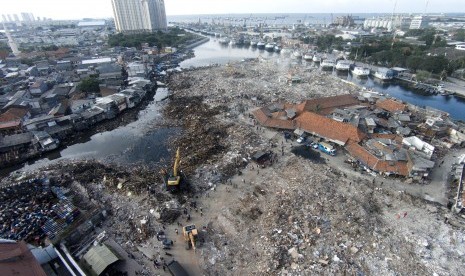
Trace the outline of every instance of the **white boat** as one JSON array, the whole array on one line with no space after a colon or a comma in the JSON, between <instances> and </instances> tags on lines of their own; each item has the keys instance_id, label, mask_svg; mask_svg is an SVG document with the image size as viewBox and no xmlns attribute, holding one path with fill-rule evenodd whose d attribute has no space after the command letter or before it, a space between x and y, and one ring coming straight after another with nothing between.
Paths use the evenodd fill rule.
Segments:
<instances>
[{"instance_id":1,"label":"white boat","mask_svg":"<svg viewBox=\"0 0 465 276\"><path fill-rule=\"evenodd\" d=\"M281 52L281 46L280 45L276 45L274 48L274 52L278 52L277 53Z\"/></svg>"},{"instance_id":2,"label":"white boat","mask_svg":"<svg viewBox=\"0 0 465 276\"><path fill-rule=\"evenodd\" d=\"M317 63L321 62L321 57L319 55L315 54L312 59L313 61L313 62Z\"/></svg>"},{"instance_id":3,"label":"white boat","mask_svg":"<svg viewBox=\"0 0 465 276\"><path fill-rule=\"evenodd\" d=\"M281 53L282 55L287 56L285 55L289 55L294 51L290 48L282 48Z\"/></svg>"},{"instance_id":4,"label":"white boat","mask_svg":"<svg viewBox=\"0 0 465 276\"><path fill-rule=\"evenodd\" d=\"M274 49L275 45L272 43L267 43L265 46L265 50L270 52L274 51Z\"/></svg>"},{"instance_id":5,"label":"white boat","mask_svg":"<svg viewBox=\"0 0 465 276\"><path fill-rule=\"evenodd\" d=\"M257 44L257 48L262 49L266 48L265 47L265 43L263 41L259 41Z\"/></svg>"},{"instance_id":6,"label":"white boat","mask_svg":"<svg viewBox=\"0 0 465 276\"><path fill-rule=\"evenodd\" d=\"M295 50L294 51L292 54L292 58L299 59L303 58L302 57L302 54L299 52L301 51Z\"/></svg>"},{"instance_id":7,"label":"white boat","mask_svg":"<svg viewBox=\"0 0 465 276\"><path fill-rule=\"evenodd\" d=\"M335 65L335 61L330 59L324 59L321 63L321 67L323 70L328 69L332 69Z\"/></svg>"},{"instance_id":8,"label":"white boat","mask_svg":"<svg viewBox=\"0 0 465 276\"><path fill-rule=\"evenodd\" d=\"M230 42L229 38L225 37L223 38L221 38L218 40L220 44L225 44L226 45Z\"/></svg>"},{"instance_id":9,"label":"white boat","mask_svg":"<svg viewBox=\"0 0 465 276\"><path fill-rule=\"evenodd\" d=\"M313 54L308 52L304 54L303 59L307 61L312 61L313 57Z\"/></svg>"},{"instance_id":10,"label":"white boat","mask_svg":"<svg viewBox=\"0 0 465 276\"><path fill-rule=\"evenodd\" d=\"M379 70L375 72L373 76L378 79L382 80L383 81L388 81L393 79L393 76L386 71L385 72L383 71L379 71Z\"/></svg>"},{"instance_id":11,"label":"white boat","mask_svg":"<svg viewBox=\"0 0 465 276\"><path fill-rule=\"evenodd\" d=\"M258 42L254 40L253 40L250 42L250 46L255 47L257 47L257 44Z\"/></svg>"},{"instance_id":12,"label":"white boat","mask_svg":"<svg viewBox=\"0 0 465 276\"><path fill-rule=\"evenodd\" d=\"M235 39L231 39L229 43L229 45L234 46L238 45L237 44L237 41Z\"/></svg>"},{"instance_id":13,"label":"white boat","mask_svg":"<svg viewBox=\"0 0 465 276\"><path fill-rule=\"evenodd\" d=\"M350 62L346 60L339 60L336 65L336 70L343 71L348 71L350 68Z\"/></svg>"},{"instance_id":14,"label":"white boat","mask_svg":"<svg viewBox=\"0 0 465 276\"><path fill-rule=\"evenodd\" d=\"M352 71L353 74L360 77L368 77L369 73L370 75L370 70L368 68L364 67L355 66L353 70Z\"/></svg>"}]
</instances>

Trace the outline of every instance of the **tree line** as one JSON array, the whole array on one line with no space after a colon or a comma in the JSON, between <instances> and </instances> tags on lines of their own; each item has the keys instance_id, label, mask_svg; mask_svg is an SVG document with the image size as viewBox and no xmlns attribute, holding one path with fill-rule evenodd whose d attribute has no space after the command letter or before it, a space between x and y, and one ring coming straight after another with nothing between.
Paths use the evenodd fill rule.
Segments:
<instances>
[{"instance_id":1,"label":"tree line","mask_svg":"<svg viewBox=\"0 0 465 276\"><path fill-rule=\"evenodd\" d=\"M120 33L110 36L108 40L108 44L113 47L117 46L128 47L135 47L140 49L143 43L148 43L150 47L156 47L161 50L163 47L170 46L179 47L179 45L195 38L196 37L194 34L186 32L180 28L174 27L176 28L171 28L166 32L159 31L155 32L151 32L131 34L126 34Z\"/></svg>"}]
</instances>

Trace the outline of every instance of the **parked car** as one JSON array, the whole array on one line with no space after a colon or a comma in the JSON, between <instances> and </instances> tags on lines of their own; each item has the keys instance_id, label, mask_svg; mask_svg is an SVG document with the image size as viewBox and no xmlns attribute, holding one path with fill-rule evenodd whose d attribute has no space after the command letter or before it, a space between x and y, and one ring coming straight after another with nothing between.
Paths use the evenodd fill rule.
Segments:
<instances>
[{"instance_id":1,"label":"parked car","mask_svg":"<svg viewBox=\"0 0 465 276\"><path fill-rule=\"evenodd\" d=\"M300 136L296 141L299 143L303 143L306 139L304 136Z\"/></svg>"}]
</instances>

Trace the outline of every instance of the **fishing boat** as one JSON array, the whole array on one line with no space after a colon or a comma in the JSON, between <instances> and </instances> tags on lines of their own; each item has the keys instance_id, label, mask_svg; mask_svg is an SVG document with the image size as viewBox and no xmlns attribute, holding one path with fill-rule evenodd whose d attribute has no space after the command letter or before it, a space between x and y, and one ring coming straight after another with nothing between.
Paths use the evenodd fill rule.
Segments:
<instances>
[{"instance_id":1,"label":"fishing boat","mask_svg":"<svg viewBox=\"0 0 465 276\"><path fill-rule=\"evenodd\" d=\"M369 73L370 75L370 70L368 68L364 67L355 66L352 71L353 74L359 77L368 77Z\"/></svg>"},{"instance_id":2,"label":"fishing boat","mask_svg":"<svg viewBox=\"0 0 465 276\"><path fill-rule=\"evenodd\" d=\"M350 62L346 60L339 60L336 65L336 70L341 71L348 71L350 68Z\"/></svg>"},{"instance_id":3,"label":"fishing boat","mask_svg":"<svg viewBox=\"0 0 465 276\"><path fill-rule=\"evenodd\" d=\"M275 45L272 43L267 43L265 46L265 50L271 52L275 51L274 50Z\"/></svg>"},{"instance_id":4,"label":"fishing boat","mask_svg":"<svg viewBox=\"0 0 465 276\"><path fill-rule=\"evenodd\" d=\"M321 66L322 70L332 70L335 65L335 61L330 59L325 59L321 62Z\"/></svg>"},{"instance_id":5,"label":"fishing boat","mask_svg":"<svg viewBox=\"0 0 465 276\"><path fill-rule=\"evenodd\" d=\"M312 61L313 59L313 54L309 52L308 52L304 54L303 59L307 61Z\"/></svg>"},{"instance_id":6,"label":"fishing boat","mask_svg":"<svg viewBox=\"0 0 465 276\"><path fill-rule=\"evenodd\" d=\"M317 54L315 54L312 59L314 61L312 62L319 63L321 62L321 57Z\"/></svg>"},{"instance_id":7,"label":"fishing boat","mask_svg":"<svg viewBox=\"0 0 465 276\"><path fill-rule=\"evenodd\" d=\"M265 45L266 45L263 41L259 41L257 44L257 48L261 49L265 49Z\"/></svg>"}]
</instances>

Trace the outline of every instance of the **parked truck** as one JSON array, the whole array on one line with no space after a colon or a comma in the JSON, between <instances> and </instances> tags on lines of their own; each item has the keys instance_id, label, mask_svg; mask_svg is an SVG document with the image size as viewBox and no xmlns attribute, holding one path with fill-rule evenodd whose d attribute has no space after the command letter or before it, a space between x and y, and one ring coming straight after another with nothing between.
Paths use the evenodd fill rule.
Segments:
<instances>
[{"instance_id":1,"label":"parked truck","mask_svg":"<svg viewBox=\"0 0 465 276\"><path fill-rule=\"evenodd\" d=\"M318 148L323 152L324 152L329 155L334 156L336 155L336 151L333 146L332 146L329 144L324 142L320 142L318 145Z\"/></svg>"}]
</instances>

